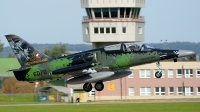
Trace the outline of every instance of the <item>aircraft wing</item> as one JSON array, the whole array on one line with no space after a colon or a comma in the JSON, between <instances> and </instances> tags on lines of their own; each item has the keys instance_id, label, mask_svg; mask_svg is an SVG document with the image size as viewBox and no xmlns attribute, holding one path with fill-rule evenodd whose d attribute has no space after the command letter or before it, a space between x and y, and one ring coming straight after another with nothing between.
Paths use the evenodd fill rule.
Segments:
<instances>
[{"instance_id":1,"label":"aircraft wing","mask_svg":"<svg viewBox=\"0 0 200 112\"><path fill-rule=\"evenodd\" d=\"M71 72L76 71L87 69L95 66L99 64L98 63L94 63L88 62L90 63L86 63L72 66L65 68L59 69L52 72L52 74L60 74L67 73Z\"/></svg>"},{"instance_id":2,"label":"aircraft wing","mask_svg":"<svg viewBox=\"0 0 200 112\"><path fill-rule=\"evenodd\" d=\"M13 69L7 71L7 72L11 71L16 72L29 70L31 68L29 67L25 67L25 68Z\"/></svg>"}]
</instances>

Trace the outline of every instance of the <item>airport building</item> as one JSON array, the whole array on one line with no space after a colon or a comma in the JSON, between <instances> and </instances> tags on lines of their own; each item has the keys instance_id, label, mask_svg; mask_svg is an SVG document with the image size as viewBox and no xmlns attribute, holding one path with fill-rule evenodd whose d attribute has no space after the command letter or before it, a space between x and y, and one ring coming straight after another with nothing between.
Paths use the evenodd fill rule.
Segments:
<instances>
[{"instance_id":1,"label":"airport building","mask_svg":"<svg viewBox=\"0 0 200 112\"><path fill-rule=\"evenodd\" d=\"M162 72L163 74L162 78L159 79L155 78L155 73L158 69L155 63L138 66L133 67L129 68L132 70L132 74L126 77L120 79L104 82L104 90L99 92L94 89L90 92L88 94L88 99L91 100L108 100L115 99L113 100L120 99L153 99L174 98L195 98L200 97L200 62L161 62L163 70ZM82 88L83 84L78 84L80 85L68 85L68 88L69 96L72 96L78 92L78 94L83 94L83 90ZM77 96L81 97L81 95Z\"/></svg>"}]
</instances>

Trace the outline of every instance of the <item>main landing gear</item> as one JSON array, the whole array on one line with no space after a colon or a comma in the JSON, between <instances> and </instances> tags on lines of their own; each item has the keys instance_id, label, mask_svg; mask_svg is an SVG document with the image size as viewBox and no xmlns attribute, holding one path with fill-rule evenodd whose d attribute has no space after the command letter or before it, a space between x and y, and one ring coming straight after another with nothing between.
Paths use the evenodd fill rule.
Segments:
<instances>
[{"instance_id":1,"label":"main landing gear","mask_svg":"<svg viewBox=\"0 0 200 112\"><path fill-rule=\"evenodd\" d=\"M95 89L98 91L102 91L104 88L104 84L101 82L97 82L95 85ZM92 90L92 84L90 83L85 83L83 86L84 91L89 92Z\"/></svg>"},{"instance_id":2,"label":"main landing gear","mask_svg":"<svg viewBox=\"0 0 200 112\"><path fill-rule=\"evenodd\" d=\"M89 92L92 90L92 84L90 83L85 83L83 86L84 91Z\"/></svg>"},{"instance_id":3,"label":"main landing gear","mask_svg":"<svg viewBox=\"0 0 200 112\"><path fill-rule=\"evenodd\" d=\"M156 78L161 78L162 76L162 65L161 67L160 62L157 62L156 64L159 69L160 70L156 72L155 75Z\"/></svg>"},{"instance_id":4,"label":"main landing gear","mask_svg":"<svg viewBox=\"0 0 200 112\"><path fill-rule=\"evenodd\" d=\"M101 82L97 82L95 85L95 89L98 91L102 91L104 88L104 84Z\"/></svg>"}]
</instances>

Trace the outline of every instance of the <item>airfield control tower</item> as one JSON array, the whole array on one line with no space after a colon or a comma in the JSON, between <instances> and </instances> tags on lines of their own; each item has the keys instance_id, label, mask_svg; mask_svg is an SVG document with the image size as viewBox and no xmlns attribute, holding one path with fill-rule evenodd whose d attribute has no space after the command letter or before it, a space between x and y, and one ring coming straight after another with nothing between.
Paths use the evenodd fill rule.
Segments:
<instances>
[{"instance_id":1,"label":"airfield control tower","mask_svg":"<svg viewBox=\"0 0 200 112\"><path fill-rule=\"evenodd\" d=\"M125 42L140 42L144 40L145 25L145 21L144 17L140 15L141 8L145 7L145 0L81 0L81 7L85 9L87 14L88 15L83 17L82 24L82 28L83 38L84 42L90 42L92 43L94 48L98 48L102 46L108 45Z\"/></svg>"}]
</instances>

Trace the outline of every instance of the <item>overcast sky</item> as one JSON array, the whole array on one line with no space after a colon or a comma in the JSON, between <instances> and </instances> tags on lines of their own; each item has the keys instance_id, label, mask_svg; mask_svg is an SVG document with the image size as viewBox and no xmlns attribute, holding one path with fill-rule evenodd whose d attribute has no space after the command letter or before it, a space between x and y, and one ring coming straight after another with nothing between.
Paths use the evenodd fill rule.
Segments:
<instances>
[{"instance_id":1,"label":"overcast sky","mask_svg":"<svg viewBox=\"0 0 200 112\"><path fill-rule=\"evenodd\" d=\"M86 14L85 10L80 6L80 0L17 0L0 0L0 36L3 43L4 42L7 47L8 43L3 35L10 34L15 34L25 39L30 43L57 43L61 42L64 43L77 44L84 43L82 39L82 16L85 16ZM161 41L159 40L166 40L170 42L183 41L200 42L200 0L146 0L146 7L141 10L141 16L145 16L146 23L145 30L145 43L156 43Z\"/></svg>"}]
</instances>

